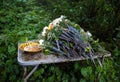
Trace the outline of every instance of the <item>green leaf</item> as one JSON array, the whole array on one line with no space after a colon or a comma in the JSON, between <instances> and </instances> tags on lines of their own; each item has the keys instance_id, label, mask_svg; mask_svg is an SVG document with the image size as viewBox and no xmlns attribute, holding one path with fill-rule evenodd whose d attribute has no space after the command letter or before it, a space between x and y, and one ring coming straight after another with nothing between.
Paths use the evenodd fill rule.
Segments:
<instances>
[{"instance_id":1,"label":"green leaf","mask_svg":"<svg viewBox=\"0 0 120 82\"><path fill-rule=\"evenodd\" d=\"M44 68L41 68L40 70L40 74L43 74L44 72Z\"/></svg>"},{"instance_id":2,"label":"green leaf","mask_svg":"<svg viewBox=\"0 0 120 82\"><path fill-rule=\"evenodd\" d=\"M99 81L100 82L106 82L103 76L100 76Z\"/></svg>"},{"instance_id":3,"label":"green leaf","mask_svg":"<svg viewBox=\"0 0 120 82\"><path fill-rule=\"evenodd\" d=\"M13 43L12 45L10 45L8 46L8 50L9 54L14 54L16 50L15 46L14 45Z\"/></svg>"},{"instance_id":4,"label":"green leaf","mask_svg":"<svg viewBox=\"0 0 120 82\"><path fill-rule=\"evenodd\" d=\"M86 80L84 79L80 79L80 82L86 82Z\"/></svg>"},{"instance_id":5,"label":"green leaf","mask_svg":"<svg viewBox=\"0 0 120 82\"><path fill-rule=\"evenodd\" d=\"M82 68L81 70L81 74L85 77L87 77L87 69L86 68Z\"/></svg>"},{"instance_id":6,"label":"green leaf","mask_svg":"<svg viewBox=\"0 0 120 82\"><path fill-rule=\"evenodd\" d=\"M37 70L34 74L34 76L35 78L39 76L40 74L39 70L38 72Z\"/></svg>"},{"instance_id":7,"label":"green leaf","mask_svg":"<svg viewBox=\"0 0 120 82\"><path fill-rule=\"evenodd\" d=\"M74 67L76 70L79 69L79 63L77 62L75 62Z\"/></svg>"},{"instance_id":8,"label":"green leaf","mask_svg":"<svg viewBox=\"0 0 120 82\"><path fill-rule=\"evenodd\" d=\"M98 72L102 72L103 70L103 68L99 66L97 68Z\"/></svg>"},{"instance_id":9,"label":"green leaf","mask_svg":"<svg viewBox=\"0 0 120 82\"><path fill-rule=\"evenodd\" d=\"M48 81L46 82L54 82L55 80L55 76L53 75L49 77L48 76Z\"/></svg>"},{"instance_id":10,"label":"green leaf","mask_svg":"<svg viewBox=\"0 0 120 82\"><path fill-rule=\"evenodd\" d=\"M92 67L87 67L86 71L87 70L88 75L91 75L92 73Z\"/></svg>"},{"instance_id":11,"label":"green leaf","mask_svg":"<svg viewBox=\"0 0 120 82\"><path fill-rule=\"evenodd\" d=\"M15 75L11 75L10 77L10 81L15 81L16 80L16 76Z\"/></svg>"}]
</instances>

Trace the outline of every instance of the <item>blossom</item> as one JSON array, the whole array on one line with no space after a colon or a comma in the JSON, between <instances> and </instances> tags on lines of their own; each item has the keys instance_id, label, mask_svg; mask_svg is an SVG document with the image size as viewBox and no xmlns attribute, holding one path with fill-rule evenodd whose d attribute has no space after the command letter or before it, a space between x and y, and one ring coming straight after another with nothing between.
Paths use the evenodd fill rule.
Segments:
<instances>
[{"instance_id":1,"label":"blossom","mask_svg":"<svg viewBox=\"0 0 120 82\"><path fill-rule=\"evenodd\" d=\"M61 22L63 20L60 18L55 19L53 22L52 22L54 26L55 26Z\"/></svg>"},{"instance_id":2,"label":"blossom","mask_svg":"<svg viewBox=\"0 0 120 82\"><path fill-rule=\"evenodd\" d=\"M67 17L62 15L61 15L62 16L59 18L63 19Z\"/></svg>"},{"instance_id":3,"label":"blossom","mask_svg":"<svg viewBox=\"0 0 120 82\"><path fill-rule=\"evenodd\" d=\"M62 15L60 16L62 17L57 18L50 23L48 27L47 26L43 28L42 35L43 36L47 35L46 34L47 29L48 30L52 30L53 28L54 27L58 25L59 25L59 23L66 17Z\"/></svg>"},{"instance_id":4,"label":"blossom","mask_svg":"<svg viewBox=\"0 0 120 82\"><path fill-rule=\"evenodd\" d=\"M40 39L39 42L40 45L43 45L44 41L43 39Z\"/></svg>"},{"instance_id":5,"label":"blossom","mask_svg":"<svg viewBox=\"0 0 120 82\"><path fill-rule=\"evenodd\" d=\"M85 32L84 29L81 28L81 32Z\"/></svg>"},{"instance_id":6,"label":"blossom","mask_svg":"<svg viewBox=\"0 0 120 82\"><path fill-rule=\"evenodd\" d=\"M48 31L49 30L53 29L53 27L59 25L59 23L66 17L62 15L60 16L62 17L57 18L50 23L48 27Z\"/></svg>"},{"instance_id":7,"label":"blossom","mask_svg":"<svg viewBox=\"0 0 120 82\"><path fill-rule=\"evenodd\" d=\"M49 30L53 29L53 23L50 23L48 27L48 31Z\"/></svg>"},{"instance_id":8,"label":"blossom","mask_svg":"<svg viewBox=\"0 0 120 82\"><path fill-rule=\"evenodd\" d=\"M46 35L46 31L43 31L42 34L42 36L45 36Z\"/></svg>"},{"instance_id":9,"label":"blossom","mask_svg":"<svg viewBox=\"0 0 120 82\"><path fill-rule=\"evenodd\" d=\"M93 35L88 31L86 32L87 36L91 37Z\"/></svg>"},{"instance_id":10,"label":"blossom","mask_svg":"<svg viewBox=\"0 0 120 82\"><path fill-rule=\"evenodd\" d=\"M46 25L43 29L43 31L46 31L48 28Z\"/></svg>"},{"instance_id":11,"label":"blossom","mask_svg":"<svg viewBox=\"0 0 120 82\"><path fill-rule=\"evenodd\" d=\"M84 28L83 30L81 27L81 33L84 34L85 34Z\"/></svg>"},{"instance_id":12,"label":"blossom","mask_svg":"<svg viewBox=\"0 0 120 82\"><path fill-rule=\"evenodd\" d=\"M46 25L43 29L42 34L42 36L45 36L46 34L46 32L48 28Z\"/></svg>"}]
</instances>

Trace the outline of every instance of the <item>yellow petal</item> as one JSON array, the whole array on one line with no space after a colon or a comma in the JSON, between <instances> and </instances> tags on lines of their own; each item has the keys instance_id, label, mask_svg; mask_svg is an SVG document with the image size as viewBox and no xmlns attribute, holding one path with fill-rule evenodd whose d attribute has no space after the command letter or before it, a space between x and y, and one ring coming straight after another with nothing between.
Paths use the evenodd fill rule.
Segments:
<instances>
[{"instance_id":1,"label":"yellow petal","mask_svg":"<svg viewBox=\"0 0 120 82\"><path fill-rule=\"evenodd\" d=\"M51 24L53 23L49 24L48 29L49 30L53 29L53 24Z\"/></svg>"}]
</instances>

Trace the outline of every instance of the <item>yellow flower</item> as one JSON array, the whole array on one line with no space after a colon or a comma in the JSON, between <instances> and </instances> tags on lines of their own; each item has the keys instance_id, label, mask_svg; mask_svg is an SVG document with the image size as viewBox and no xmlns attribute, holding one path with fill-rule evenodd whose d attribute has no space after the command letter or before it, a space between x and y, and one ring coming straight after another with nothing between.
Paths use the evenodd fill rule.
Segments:
<instances>
[{"instance_id":1,"label":"yellow flower","mask_svg":"<svg viewBox=\"0 0 120 82\"><path fill-rule=\"evenodd\" d=\"M52 30L53 28L53 23L50 23L48 27L48 30Z\"/></svg>"}]
</instances>

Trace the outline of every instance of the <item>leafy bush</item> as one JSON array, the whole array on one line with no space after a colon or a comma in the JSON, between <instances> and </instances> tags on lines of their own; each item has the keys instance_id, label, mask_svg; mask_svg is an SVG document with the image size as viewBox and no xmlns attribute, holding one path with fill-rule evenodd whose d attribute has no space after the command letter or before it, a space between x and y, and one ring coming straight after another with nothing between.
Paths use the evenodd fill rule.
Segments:
<instances>
[{"instance_id":1,"label":"leafy bush","mask_svg":"<svg viewBox=\"0 0 120 82\"><path fill-rule=\"evenodd\" d=\"M44 26L49 23L50 19L50 17L49 13L48 13L40 7L34 5L32 1L32 6L28 6L28 4L27 6L28 2L24 2L25 6L22 5L22 6L16 2L16 6L15 4L12 8L10 4L6 7L0 10L0 16L1 14L0 23L0 47L1 45L0 50L0 77L1 75L0 80L3 82L20 82L22 78L22 73L23 71L21 66L19 66L16 58L17 56L17 45L18 41L25 40L26 38L31 39L36 39L37 37L37 33L39 33ZM30 2L29 4L30 5Z\"/></svg>"},{"instance_id":2,"label":"leafy bush","mask_svg":"<svg viewBox=\"0 0 120 82\"><path fill-rule=\"evenodd\" d=\"M120 70L120 63L119 59L120 55L120 43L119 45L120 37L120 28L119 24L120 20L120 8L119 10L120 1L98 0L91 0L93 1L85 0L35 0L6 0L2 2L4 3L0 3L0 9L1 7L0 14L0 81L3 82L22 82L22 75L23 71L21 66L18 63L16 58L17 56L17 45L18 41L24 40L28 38L29 40L32 39L37 39L37 34L41 32L43 27L49 24L49 22L55 18L59 17L62 13L62 15L66 15L68 19L77 23L80 24L81 27L85 29L90 30L94 36L100 38L101 44L105 46L108 50L112 52L112 57L110 58L106 58L103 64L105 66L102 68L100 67L94 68L93 64L88 60L87 61L83 61L67 63L56 64L46 65L41 65L37 71L33 74L33 78L32 76L29 81L32 82L34 81L39 82L39 81L46 82L89 82L109 82L119 82L120 76L119 68ZM31 68L27 69L30 70Z\"/></svg>"},{"instance_id":3,"label":"leafy bush","mask_svg":"<svg viewBox=\"0 0 120 82\"><path fill-rule=\"evenodd\" d=\"M61 0L58 1L54 0L45 0L47 1L42 1L43 4L40 5L43 5L50 13L52 10L53 14L52 12L53 16L53 18L59 17L61 14L67 16L67 18L71 20L71 21L75 21L76 23L80 24L81 28L82 26L83 28L88 30L89 29L95 36L99 38L103 41L109 41L112 37L113 39L113 34L115 33L115 29L118 28L119 28L119 22L118 24L120 18L118 17L120 17L118 13L120 12L118 9L118 4L119 6L120 2L117 3L117 2L113 4L112 1L102 0L96 0L98 1L94 0L91 1L87 0L81 0L83 1L79 0L75 1L71 0L65 0L67 1ZM100 36L103 35L105 36Z\"/></svg>"}]
</instances>

